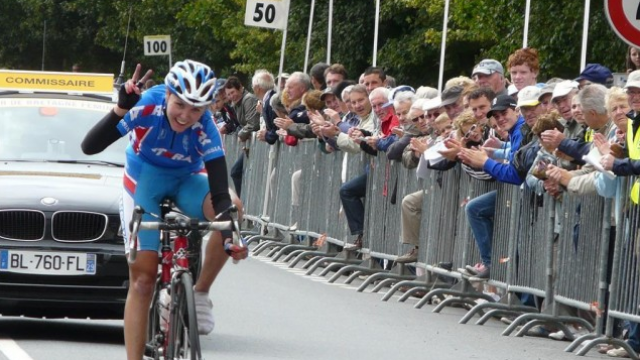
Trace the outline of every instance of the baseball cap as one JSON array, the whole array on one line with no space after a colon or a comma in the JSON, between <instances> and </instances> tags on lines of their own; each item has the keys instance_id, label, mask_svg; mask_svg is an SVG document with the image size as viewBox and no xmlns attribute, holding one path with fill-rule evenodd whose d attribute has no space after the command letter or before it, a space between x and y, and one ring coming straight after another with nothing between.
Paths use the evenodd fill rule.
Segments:
<instances>
[{"instance_id":1,"label":"baseball cap","mask_svg":"<svg viewBox=\"0 0 640 360\"><path fill-rule=\"evenodd\" d=\"M579 85L579 83L575 81L571 80L566 80L556 84L552 94L552 101L557 98L565 96L575 89L578 89Z\"/></svg>"},{"instance_id":2,"label":"baseball cap","mask_svg":"<svg viewBox=\"0 0 640 360\"><path fill-rule=\"evenodd\" d=\"M518 90L514 84L512 84L507 87L507 94L510 96L512 96L518 93Z\"/></svg>"},{"instance_id":3,"label":"baseball cap","mask_svg":"<svg viewBox=\"0 0 640 360\"><path fill-rule=\"evenodd\" d=\"M320 97L320 99L324 102L327 95L331 95L335 96L335 95L331 87L326 87L323 91Z\"/></svg>"},{"instance_id":4,"label":"baseball cap","mask_svg":"<svg viewBox=\"0 0 640 360\"><path fill-rule=\"evenodd\" d=\"M613 82L613 75L611 71L606 67L600 64L587 64L585 68L575 80L576 81L587 80L593 83L598 83L604 85L611 85Z\"/></svg>"},{"instance_id":5,"label":"baseball cap","mask_svg":"<svg viewBox=\"0 0 640 360\"><path fill-rule=\"evenodd\" d=\"M490 75L498 71L500 74L504 74L504 69L500 62L496 60L492 59L484 59L475 66L473 70L472 75L473 76L479 73L481 73L486 75Z\"/></svg>"},{"instance_id":6,"label":"baseball cap","mask_svg":"<svg viewBox=\"0 0 640 360\"><path fill-rule=\"evenodd\" d=\"M452 104L458 101L462 93L464 88L461 86L453 86L443 91L442 95L441 96L441 100L442 100L439 106L439 107L443 107L443 106Z\"/></svg>"},{"instance_id":7,"label":"baseball cap","mask_svg":"<svg viewBox=\"0 0 640 360\"><path fill-rule=\"evenodd\" d=\"M635 70L628 75L627 81L624 88L626 89L630 87L639 88L640 88L640 70Z\"/></svg>"},{"instance_id":8,"label":"baseball cap","mask_svg":"<svg viewBox=\"0 0 640 360\"><path fill-rule=\"evenodd\" d=\"M277 81L281 81L279 80L282 79L287 80L290 76L290 74L285 72L284 72L279 75L278 74Z\"/></svg>"},{"instance_id":9,"label":"baseball cap","mask_svg":"<svg viewBox=\"0 0 640 360\"><path fill-rule=\"evenodd\" d=\"M523 107L536 106L540 103L539 98L541 95L541 89L537 86L527 86L520 90L518 94L518 98L517 107Z\"/></svg>"},{"instance_id":10,"label":"baseball cap","mask_svg":"<svg viewBox=\"0 0 640 360\"><path fill-rule=\"evenodd\" d=\"M508 108L516 109L517 104L514 98L508 95L500 95L493 99L490 111L486 114L487 118L493 117L493 111L502 111Z\"/></svg>"},{"instance_id":11,"label":"baseball cap","mask_svg":"<svg viewBox=\"0 0 640 360\"><path fill-rule=\"evenodd\" d=\"M406 85L400 85L390 90L388 102L383 105L383 107L385 107L392 106L394 102L395 96L401 92L407 91L411 92L415 94L415 90L413 87Z\"/></svg>"},{"instance_id":12,"label":"baseball cap","mask_svg":"<svg viewBox=\"0 0 640 360\"><path fill-rule=\"evenodd\" d=\"M542 83L541 91L539 95L539 99L548 94L552 94L555 87L557 83L562 82L563 80L559 78L551 78L553 79L549 79L546 83Z\"/></svg>"},{"instance_id":13,"label":"baseball cap","mask_svg":"<svg viewBox=\"0 0 640 360\"><path fill-rule=\"evenodd\" d=\"M432 99L429 99L424 102L422 108L423 111L429 111L437 109L441 107L441 99L439 96Z\"/></svg>"},{"instance_id":14,"label":"baseball cap","mask_svg":"<svg viewBox=\"0 0 640 360\"><path fill-rule=\"evenodd\" d=\"M217 78L215 82L215 89L213 93L213 97L217 97L218 93L223 89L225 82L226 84L226 79L224 78Z\"/></svg>"}]
</instances>

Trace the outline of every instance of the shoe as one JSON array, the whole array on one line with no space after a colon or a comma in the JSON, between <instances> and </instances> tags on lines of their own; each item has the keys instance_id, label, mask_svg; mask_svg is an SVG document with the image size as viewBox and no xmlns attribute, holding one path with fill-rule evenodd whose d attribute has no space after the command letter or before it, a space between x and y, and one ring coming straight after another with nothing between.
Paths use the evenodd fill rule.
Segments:
<instances>
[{"instance_id":1,"label":"shoe","mask_svg":"<svg viewBox=\"0 0 640 360\"><path fill-rule=\"evenodd\" d=\"M532 337L541 337L545 338L550 336L550 331L540 325L535 325L527 331L526 335Z\"/></svg>"},{"instance_id":2,"label":"shoe","mask_svg":"<svg viewBox=\"0 0 640 360\"><path fill-rule=\"evenodd\" d=\"M562 330L558 330L560 331L553 332L548 335L549 338L552 339L560 341L566 339L564 332Z\"/></svg>"},{"instance_id":3,"label":"shoe","mask_svg":"<svg viewBox=\"0 0 640 360\"><path fill-rule=\"evenodd\" d=\"M598 353L603 354L607 354L608 351L616 349L616 347L612 345L608 344L600 344L602 345L598 345L597 348Z\"/></svg>"},{"instance_id":4,"label":"shoe","mask_svg":"<svg viewBox=\"0 0 640 360\"><path fill-rule=\"evenodd\" d=\"M436 265L439 267L446 270L451 271L452 271L453 267L453 263L451 262L440 262Z\"/></svg>"},{"instance_id":5,"label":"shoe","mask_svg":"<svg viewBox=\"0 0 640 360\"><path fill-rule=\"evenodd\" d=\"M416 262L418 258L418 249L414 247L413 249L412 249L407 253L403 255L398 257L396 260L397 263L409 263Z\"/></svg>"},{"instance_id":6,"label":"shoe","mask_svg":"<svg viewBox=\"0 0 640 360\"><path fill-rule=\"evenodd\" d=\"M215 324L214 317L212 311L213 306L209 296L208 292L194 292L195 303L197 319L198 327L198 331L200 335L205 335L210 333L213 331Z\"/></svg>"},{"instance_id":7,"label":"shoe","mask_svg":"<svg viewBox=\"0 0 640 360\"><path fill-rule=\"evenodd\" d=\"M500 321L505 324L507 325L511 325L515 319L515 316L509 315L508 316L504 316L500 318Z\"/></svg>"},{"instance_id":8,"label":"shoe","mask_svg":"<svg viewBox=\"0 0 640 360\"><path fill-rule=\"evenodd\" d=\"M630 358L629 354L627 352L624 348L620 347L607 351L606 354L610 357L629 358Z\"/></svg>"},{"instance_id":9,"label":"shoe","mask_svg":"<svg viewBox=\"0 0 640 360\"><path fill-rule=\"evenodd\" d=\"M483 269L476 274L475 277L475 278L482 279L488 279L490 276L490 267L487 267L483 266Z\"/></svg>"},{"instance_id":10,"label":"shoe","mask_svg":"<svg viewBox=\"0 0 640 360\"><path fill-rule=\"evenodd\" d=\"M354 251L358 250L362 248L362 234L359 234L353 244L346 244L343 248L344 250L349 251Z\"/></svg>"},{"instance_id":11,"label":"shoe","mask_svg":"<svg viewBox=\"0 0 640 360\"><path fill-rule=\"evenodd\" d=\"M465 271L470 274L472 275L476 275L484 269L484 265L482 263L478 263L473 266L469 265L466 265L465 267Z\"/></svg>"},{"instance_id":12,"label":"shoe","mask_svg":"<svg viewBox=\"0 0 640 360\"><path fill-rule=\"evenodd\" d=\"M569 341L569 339L567 338L562 330L561 330L554 332L550 333L548 337L552 339L560 341L564 340ZM582 328L570 328L571 333L574 335L574 338L577 338L583 335L589 334L589 330Z\"/></svg>"}]
</instances>

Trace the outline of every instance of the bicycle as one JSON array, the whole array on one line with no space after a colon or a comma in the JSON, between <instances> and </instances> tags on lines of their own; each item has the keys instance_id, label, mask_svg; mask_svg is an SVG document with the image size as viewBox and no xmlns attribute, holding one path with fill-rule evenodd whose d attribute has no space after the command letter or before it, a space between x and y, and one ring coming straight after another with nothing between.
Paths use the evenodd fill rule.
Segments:
<instances>
[{"instance_id":1,"label":"bicycle","mask_svg":"<svg viewBox=\"0 0 640 360\"><path fill-rule=\"evenodd\" d=\"M166 200L162 205L162 215L150 214L160 220L159 222L142 222L141 218L145 211L140 207L136 207L131 222L131 237L128 260L131 265L135 262L137 251L137 235L140 230L161 230L161 250L158 275L148 315L147 338L145 349L145 359L162 360L202 360L195 307L193 285L200 272L202 237L200 231L232 230L236 233L233 244L243 247L240 235L240 229L237 218L237 208L233 205L210 222L201 222L197 219L192 219L179 212ZM232 221L220 221L219 218L227 212L232 213Z\"/></svg>"}]
</instances>

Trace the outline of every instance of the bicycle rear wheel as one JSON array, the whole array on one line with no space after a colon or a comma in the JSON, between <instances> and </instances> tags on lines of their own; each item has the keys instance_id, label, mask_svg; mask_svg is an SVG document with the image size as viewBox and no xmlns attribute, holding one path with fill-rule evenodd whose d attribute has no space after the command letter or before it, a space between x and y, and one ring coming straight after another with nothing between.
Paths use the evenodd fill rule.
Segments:
<instances>
[{"instance_id":1,"label":"bicycle rear wheel","mask_svg":"<svg viewBox=\"0 0 640 360\"><path fill-rule=\"evenodd\" d=\"M169 327L170 327L166 360L201 360L201 353L194 298L192 278L188 272L184 272L177 277L172 285L172 307Z\"/></svg>"}]
</instances>

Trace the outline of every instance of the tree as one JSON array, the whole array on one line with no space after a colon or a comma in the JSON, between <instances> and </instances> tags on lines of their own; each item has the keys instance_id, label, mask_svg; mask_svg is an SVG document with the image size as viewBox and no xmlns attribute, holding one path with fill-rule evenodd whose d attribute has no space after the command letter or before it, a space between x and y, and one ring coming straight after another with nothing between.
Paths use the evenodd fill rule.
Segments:
<instances>
[{"instance_id":1,"label":"tree","mask_svg":"<svg viewBox=\"0 0 640 360\"><path fill-rule=\"evenodd\" d=\"M19 69L41 69L44 43L44 69L70 71L72 63L81 63L85 71L118 73L122 58L127 62L126 72L130 73L137 62L154 69L157 78L168 71L169 61L165 56L144 57L142 38L146 35L172 35L173 61L189 58L210 64L219 76L239 75L245 79L257 69L264 68L274 73L278 70L282 37L282 31L244 26L245 0L2 0L0 4L0 29L4 39L0 54L0 66ZM402 84L417 85L437 85L441 43L444 0L381 0L377 64L383 67ZM469 1L451 0L449 27L445 60L445 78L461 75L470 75L473 65L483 58L494 58L506 65L509 54L522 46L525 1L499 0L483 0ZM528 45L539 50L541 57L540 81L553 76L573 79L579 72L583 9L583 1L533 0ZM334 0L333 35L331 61L344 64L353 80L372 63L375 0ZM624 71L624 59L627 46L615 36L604 16L603 2L597 1L592 4L590 20L588 62L598 62L616 71ZM303 69L310 7L309 0L291 0L285 59L285 72ZM326 38L328 23L328 0L317 0L308 66L326 59ZM127 37L128 14L131 14L130 30Z\"/></svg>"}]
</instances>

